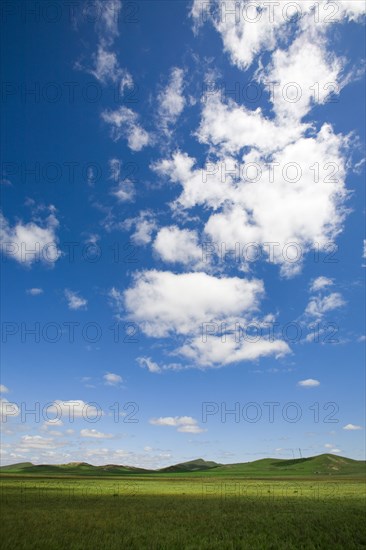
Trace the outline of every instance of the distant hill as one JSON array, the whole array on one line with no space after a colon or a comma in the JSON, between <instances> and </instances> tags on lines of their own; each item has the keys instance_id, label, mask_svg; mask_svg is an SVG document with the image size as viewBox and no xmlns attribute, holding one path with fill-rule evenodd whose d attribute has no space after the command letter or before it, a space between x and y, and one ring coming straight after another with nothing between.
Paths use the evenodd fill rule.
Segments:
<instances>
[{"instance_id":1,"label":"distant hill","mask_svg":"<svg viewBox=\"0 0 366 550\"><path fill-rule=\"evenodd\" d=\"M263 459L251 462L225 465L219 467L215 469L215 475L240 475L250 477L275 477L298 476L333 475L366 476L366 461L359 461L348 458L330 454L323 454L307 458L291 459Z\"/></svg>"},{"instance_id":2,"label":"distant hill","mask_svg":"<svg viewBox=\"0 0 366 550\"><path fill-rule=\"evenodd\" d=\"M186 472L203 471L211 469L216 468L224 465L211 461L206 461L201 458L198 459L174 465L160 469L158 472L165 473L169 473L167 472L173 473Z\"/></svg>"},{"instance_id":3,"label":"distant hill","mask_svg":"<svg viewBox=\"0 0 366 550\"><path fill-rule=\"evenodd\" d=\"M62 476L67 475L90 476L99 476L103 475L107 476L133 474L149 473L150 471L142 468L138 468L130 466L116 465L95 466L84 462L72 462L72 463L57 465L35 465L31 463L20 463L8 466L4 466L0 468L0 473L22 474L35 475L33 474L40 475Z\"/></svg>"},{"instance_id":4,"label":"distant hill","mask_svg":"<svg viewBox=\"0 0 366 550\"><path fill-rule=\"evenodd\" d=\"M16 475L21 474L51 476L95 476L99 477L144 474L154 475L175 474L218 476L238 476L250 478L335 476L361 477L366 475L366 462L330 454L323 454L311 457L296 459L281 459L267 458L250 462L224 465L211 461L206 461L201 458L163 468L159 470L150 470L129 466L112 464L101 466L96 466L83 462L75 462L58 465L36 465L26 462L0 467L0 473Z\"/></svg>"}]
</instances>

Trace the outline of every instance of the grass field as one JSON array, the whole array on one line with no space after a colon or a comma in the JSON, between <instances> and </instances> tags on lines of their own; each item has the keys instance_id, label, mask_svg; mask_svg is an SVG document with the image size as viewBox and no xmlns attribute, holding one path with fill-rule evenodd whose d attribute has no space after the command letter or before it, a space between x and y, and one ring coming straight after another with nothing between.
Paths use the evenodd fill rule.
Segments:
<instances>
[{"instance_id":1,"label":"grass field","mask_svg":"<svg viewBox=\"0 0 366 550\"><path fill-rule=\"evenodd\" d=\"M366 548L365 485L363 479L350 476L345 478L294 478L248 479L238 475L196 474L153 474L106 477L62 476L58 477L9 474L1 474L2 519L1 528L1 549L69 549L73 550L90 549L112 550L117 549L267 549L347 549Z\"/></svg>"}]
</instances>

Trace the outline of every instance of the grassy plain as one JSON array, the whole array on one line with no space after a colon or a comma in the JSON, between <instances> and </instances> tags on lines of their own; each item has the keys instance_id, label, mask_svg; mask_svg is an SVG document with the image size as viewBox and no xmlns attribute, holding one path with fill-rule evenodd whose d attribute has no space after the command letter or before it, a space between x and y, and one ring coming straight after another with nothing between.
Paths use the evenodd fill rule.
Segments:
<instances>
[{"instance_id":1,"label":"grassy plain","mask_svg":"<svg viewBox=\"0 0 366 550\"><path fill-rule=\"evenodd\" d=\"M134 550L231 549L353 549L366 548L365 483L361 477L314 476L283 478L279 477L256 479L210 471L185 474L145 474L109 477L103 476L64 475L57 477L50 474L35 475L10 473L1 475L1 549L48 550L112 550L129 549Z\"/></svg>"}]
</instances>

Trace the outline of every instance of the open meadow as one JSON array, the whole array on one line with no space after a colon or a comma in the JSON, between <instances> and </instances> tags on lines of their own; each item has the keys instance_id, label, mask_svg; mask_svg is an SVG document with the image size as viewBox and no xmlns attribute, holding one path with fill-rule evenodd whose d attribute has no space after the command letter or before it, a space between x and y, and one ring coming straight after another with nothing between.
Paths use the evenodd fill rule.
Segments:
<instances>
[{"instance_id":1,"label":"open meadow","mask_svg":"<svg viewBox=\"0 0 366 550\"><path fill-rule=\"evenodd\" d=\"M58 549L83 550L89 548L111 550L124 548L161 550L182 549L316 549L320 548L349 549L366 548L365 485L363 478L290 478L249 479L241 476L219 475L196 472L191 474L162 474L107 477L61 476L1 474L2 525L1 530L1 549L51 550Z\"/></svg>"}]
</instances>

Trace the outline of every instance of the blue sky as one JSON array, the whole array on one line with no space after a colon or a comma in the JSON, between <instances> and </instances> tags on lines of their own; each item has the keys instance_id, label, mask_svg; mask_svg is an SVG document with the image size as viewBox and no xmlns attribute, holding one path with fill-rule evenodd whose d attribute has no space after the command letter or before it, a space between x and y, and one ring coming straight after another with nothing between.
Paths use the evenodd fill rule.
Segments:
<instances>
[{"instance_id":1,"label":"blue sky","mask_svg":"<svg viewBox=\"0 0 366 550\"><path fill-rule=\"evenodd\" d=\"M23 461L58 463L83 460L97 464L116 462L155 468L199 456L224 463L246 461L269 456L288 458L331 452L364 459L364 218L364 4L356 0L332 2L297 2L297 17L292 2L270 7L265 3L195 2L110 2L77 2L73 8L61 2L39 3L4 2L2 16L2 231L2 459L5 464Z\"/></svg>"}]
</instances>

